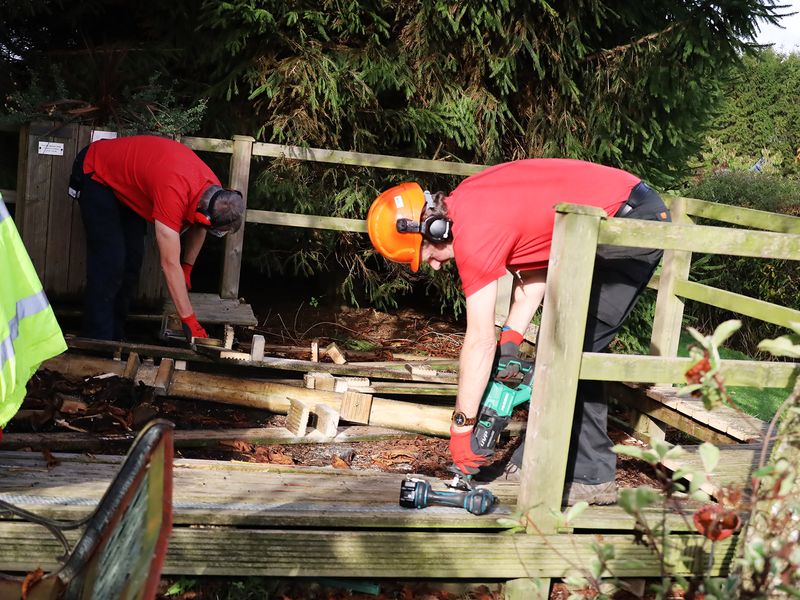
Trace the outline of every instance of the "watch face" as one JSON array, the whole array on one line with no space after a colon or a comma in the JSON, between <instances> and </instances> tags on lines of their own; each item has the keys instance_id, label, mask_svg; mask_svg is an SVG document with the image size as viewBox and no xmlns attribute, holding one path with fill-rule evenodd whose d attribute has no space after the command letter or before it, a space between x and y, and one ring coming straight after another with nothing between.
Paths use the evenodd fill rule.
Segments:
<instances>
[{"instance_id":1,"label":"watch face","mask_svg":"<svg viewBox=\"0 0 800 600\"><path fill-rule=\"evenodd\" d=\"M454 413L453 418L453 423L457 426L464 426L469 423L470 419L468 419L464 413L459 411Z\"/></svg>"}]
</instances>

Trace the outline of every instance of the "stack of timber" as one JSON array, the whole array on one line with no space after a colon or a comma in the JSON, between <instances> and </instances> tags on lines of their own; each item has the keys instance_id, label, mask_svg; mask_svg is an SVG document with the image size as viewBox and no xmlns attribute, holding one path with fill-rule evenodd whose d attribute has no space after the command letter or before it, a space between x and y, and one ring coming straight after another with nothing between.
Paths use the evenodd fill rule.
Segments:
<instances>
[{"instance_id":1,"label":"stack of timber","mask_svg":"<svg viewBox=\"0 0 800 600\"><path fill-rule=\"evenodd\" d=\"M401 361L334 363L260 356L253 360L252 351L263 352L265 345L254 343L249 354L220 347L184 348L99 341L68 337L70 352L46 362L42 367L70 377L84 377L105 374L117 375L152 388L155 394L263 409L270 412L290 415L291 435L273 436L252 432L253 438L317 441L380 435L388 435L386 431L368 434L363 427L398 430L441 436L448 435L452 407L417 401L428 396L454 396L456 391L455 361L434 359L412 363ZM295 378L266 378L274 371L289 371ZM187 370L193 362L203 364L204 372ZM407 396L410 400L396 400L379 395ZM231 359L225 353L242 355ZM176 444L182 435L176 432ZM207 372L217 366L217 372ZM241 367L247 367L245 376Z\"/></svg>"}]
</instances>

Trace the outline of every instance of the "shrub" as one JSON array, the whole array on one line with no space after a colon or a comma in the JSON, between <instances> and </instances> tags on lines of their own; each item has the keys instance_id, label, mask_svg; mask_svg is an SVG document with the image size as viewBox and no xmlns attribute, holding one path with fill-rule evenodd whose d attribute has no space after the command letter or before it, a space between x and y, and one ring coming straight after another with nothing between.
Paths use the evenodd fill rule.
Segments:
<instances>
[{"instance_id":1,"label":"shrub","mask_svg":"<svg viewBox=\"0 0 800 600\"><path fill-rule=\"evenodd\" d=\"M689 278L695 281L790 308L800 309L800 276L793 261L773 260L717 255L705 255L694 261ZM707 176L683 192L686 196L719 203L791 215L800 215L800 182L775 176L750 172L731 171ZM757 353L756 346L759 340L776 335L778 326L752 319L744 319L742 328L731 341L732 347L754 357ZM689 302L686 307L686 317L696 323L696 327L709 329L710 324L739 316L705 304Z\"/></svg>"}]
</instances>

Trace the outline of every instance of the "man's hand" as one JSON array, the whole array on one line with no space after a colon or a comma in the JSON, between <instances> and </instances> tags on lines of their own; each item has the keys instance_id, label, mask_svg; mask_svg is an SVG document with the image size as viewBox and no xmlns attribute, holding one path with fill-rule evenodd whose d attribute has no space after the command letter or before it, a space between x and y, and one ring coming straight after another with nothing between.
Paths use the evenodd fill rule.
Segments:
<instances>
[{"instance_id":1,"label":"man's hand","mask_svg":"<svg viewBox=\"0 0 800 600\"><path fill-rule=\"evenodd\" d=\"M494 376L495 380L508 385L514 384L518 385L522 380L523 375L520 371L517 361L519 359L520 345L523 339L523 335L505 326L501 332L500 339L498 345L498 352L499 356L497 366L497 370Z\"/></svg>"},{"instance_id":2,"label":"man's hand","mask_svg":"<svg viewBox=\"0 0 800 600\"><path fill-rule=\"evenodd\" d=\"M472 429L462 432L456 432L451 425L449 447L454 465L466 475L473 475L478 472L479 468L486 463L493 452L479 454L475 452L480 451L474 441L472 433Z\"/></svg>"},{"instance_id":3,"label":"man's hand","mask_svg":"<svg viewBox=\"0 0 800 600\"><path fill-rule=\"evenodd\" d=\"M199 338L208 338L208 335L204 328L200 325L194 312L190 315L181 319L183 326L183 330L188 342L191 342L192 337Z\"/></svg>"},{"instance_id":4,"label":"man's hand","mask_svg":"<svg viewBox=\"0 0 800 600\"><path fill-rule=\"evenodd\" d=\"M191 279L191 274L193 265L189 263L184 262L180 264L183 272L187 290L192 290Z\"/></svg>"}]
</instances>

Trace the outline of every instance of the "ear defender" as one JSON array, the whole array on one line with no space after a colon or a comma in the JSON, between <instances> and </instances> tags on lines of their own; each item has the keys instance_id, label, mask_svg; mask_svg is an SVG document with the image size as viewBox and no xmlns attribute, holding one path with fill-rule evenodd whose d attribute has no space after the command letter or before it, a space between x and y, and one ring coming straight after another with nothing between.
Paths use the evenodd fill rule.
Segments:
<instances>
[{"instance_id":1,"label":"ear defender","mask_svg":"<svg viewBox=\"0 0 800 600\"><path fill-rule=\"evenodd\" d=\"M439 243L448 241L452 239L451 224L451 220L441 216L430 216L422 221L419 225L411 222L404 224L407 227L414 227L414 232L418 231L427 241L434 243ZM429 191L425 190L424 194L426 209L434 209L434 202L432 196ZM398 220L398 231L401 231L401 226Z\"/></svg>"}]
</instances>

